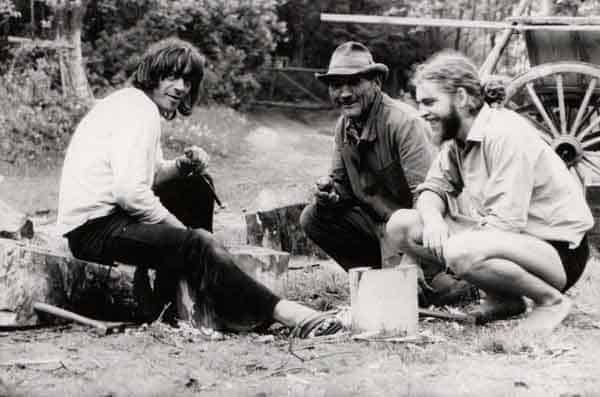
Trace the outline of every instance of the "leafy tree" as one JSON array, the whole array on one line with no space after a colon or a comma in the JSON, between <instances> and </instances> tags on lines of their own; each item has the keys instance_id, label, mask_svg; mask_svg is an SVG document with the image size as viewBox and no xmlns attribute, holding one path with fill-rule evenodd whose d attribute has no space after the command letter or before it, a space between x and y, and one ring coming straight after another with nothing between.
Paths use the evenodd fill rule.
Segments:
<instances>
[{"instance_id":1,"label":"leafy tree","mask_svg":"<svg viewBox=\"0 0 600 397\"><path fill-rule=\"evenodd\" d=\"M186 0L169 1L163 0L136 1L125 15L121 14L121 3L112 0L102 2L104 8L95 22L100 29L96 31L88 30L87 34L91 39L87 54L94 63L92 80L97 84L112 85L124 82L141 53L150 43L171 35L176 35L192 42L199 47L209 60L209 75L206 88L209 99L225 103L237 107L247 104L259 87L255 74L257 70L275 49L276 43L285 32L285 25L279 21L275 11L278 0ZM114 21L111 16L118 13L122 15ZM135 11L144 11L141 15Z\"/></svg>"}]
</instances>

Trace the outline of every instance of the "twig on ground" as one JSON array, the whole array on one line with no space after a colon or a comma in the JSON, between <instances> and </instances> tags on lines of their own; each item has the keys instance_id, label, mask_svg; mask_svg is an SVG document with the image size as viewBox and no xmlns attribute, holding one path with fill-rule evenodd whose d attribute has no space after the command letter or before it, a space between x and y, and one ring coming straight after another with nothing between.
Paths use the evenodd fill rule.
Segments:
<instances>
[{"instance_id":1,"label":"twig on ground","mask_svg":"<svg viewBox=\"0 0 600 397\"><path fill-rule=\"evenodd\" d=\"M161 322L165 313L171 305L171 302L168 302L163 308L157 319L153 322L155 323L158 322Z\"/></svg>"}]
</instances>

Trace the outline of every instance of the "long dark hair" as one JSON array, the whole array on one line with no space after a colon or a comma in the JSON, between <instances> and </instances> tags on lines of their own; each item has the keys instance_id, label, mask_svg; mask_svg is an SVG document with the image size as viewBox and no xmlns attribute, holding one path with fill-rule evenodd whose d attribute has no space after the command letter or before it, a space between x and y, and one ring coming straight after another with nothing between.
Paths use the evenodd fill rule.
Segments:
<instances>
[{"instance_id":1,"label":"long dark hair","mask_svg":"<svg viewBox=\"0 0 600 397\"><path fill-rule=\"evenodd\" d=\"M190 114L199 94L199 88L203 78L204 72L205 58L192 44L178 38L171 37L160 41L149 47L142 57L132 77L132 85L148 93L157 87L162 79L170 76L181 77L191 83L190 93L183 99L178 107L178 112L186 117ZM167 119L175 118L175 111L171 114L163 115Z\"/></svg>"}]
</instances>

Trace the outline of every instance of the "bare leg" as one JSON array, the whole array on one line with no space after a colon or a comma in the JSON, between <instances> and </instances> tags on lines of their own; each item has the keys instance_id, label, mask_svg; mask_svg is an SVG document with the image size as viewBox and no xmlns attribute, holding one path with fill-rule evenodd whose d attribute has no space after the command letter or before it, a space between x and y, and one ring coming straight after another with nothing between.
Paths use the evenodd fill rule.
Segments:
<instances>
[{"instance_id":1,"label":"bare leg","mask_svg":"<svg viewBox=\"0 0 600 397\"><path fill-rule=\"evenodd\" d=\"M570 301L560 293L566 282L566 276L559 256L555 249L543 240L528 235L492 230L457 230L457 225L451 225L455 232L449 239L444 249L444 256L446 264L461 277L487 292L491 297L491 305L498 304L502 300L508 300L511 304L523 296L531 298L537 305L530 317L530 321L524 323L525 328L549 330L553 328L561 322L568 313ZM393 215L387 225L387 230L393 244L414 258L434 259L433 255L426 249L420 245L423 227L421 218L416 210L400 210ZM517 307L513 312L518 312Z\"/></svg>"},{"instance_id":2,"label":"bare leg","mask_svg":"<svg viewBox=\"0 0 600 397\"><path fill-rule=\"evenodd\" d=\"M450 237L444 248L446 263L460 276L493 295L495 299L504 296L512 297L525 296L533 300L536 305L528 318L521 323L521 328L527 331L549 331L556 327L568 314L572 304L560 291L566 283L566 275L559 256L555 249L545 241L529 235L493 230L466 231Z\"/></svg>"}]
</instances>

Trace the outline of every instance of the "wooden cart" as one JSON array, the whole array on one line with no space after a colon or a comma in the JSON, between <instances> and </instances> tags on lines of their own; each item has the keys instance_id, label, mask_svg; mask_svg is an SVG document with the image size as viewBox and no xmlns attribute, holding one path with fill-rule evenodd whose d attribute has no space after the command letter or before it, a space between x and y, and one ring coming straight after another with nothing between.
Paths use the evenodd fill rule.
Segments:
<instances>
[{"instance_id":1,"label":"wooden cart","mask_svg":"<svg viewBox=\"0 0 600 397\"><path fill-rule=\"evenodd\" d=\"M600 180L600 18L556 17L516 17L510 19L523 32L530 64L530 68L512 80L506 87L507 95L504 104L525 116L537 126L541 136L560 155L572 172L586 185Z\"/></svg>"}]
</instances>

